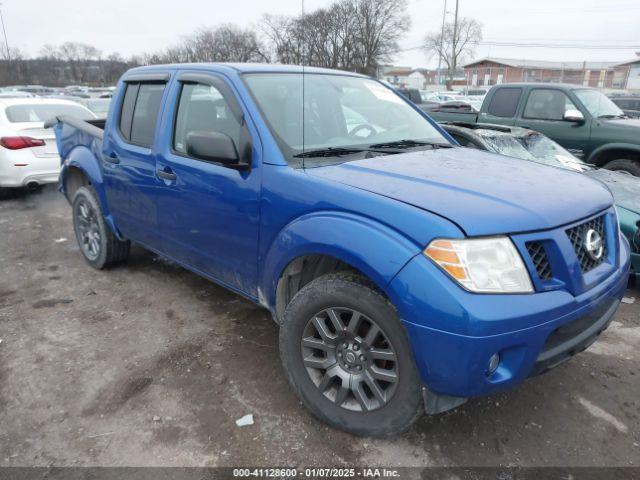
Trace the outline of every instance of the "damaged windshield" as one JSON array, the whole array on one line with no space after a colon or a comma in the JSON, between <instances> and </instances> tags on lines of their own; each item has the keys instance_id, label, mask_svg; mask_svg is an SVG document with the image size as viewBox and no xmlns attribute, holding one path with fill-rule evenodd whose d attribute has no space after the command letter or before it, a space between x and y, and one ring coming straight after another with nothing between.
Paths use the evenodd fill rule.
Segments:
<instances>
[{"instance_id":1,"label":"damaged windshield","mask_svg":"<svg viewBox=\"0 0 640 480\"><path fill-rule=\"evenodd\" d=\"M449 141L428 121L395 92L376 81L362 77L328 74L306 73L251 73L244 76L247 85L288 161L298 165L304 158L304 165L313 165L330 158L332 162L351 160L369 155L386 155L409 149L425 149L451 146Z\"/></svg>"},{"instance_id":2,"label":"damaged windshield","mask_svg":"<svg viewBox=\"0 0 640 480\"><path fill-rule=\"evenodd\" d=\"M497 153L522 159L529 160L548 165L581 172L593 168L574 156L568 151L558 144L547 137L541 134L533 132L528 132L523 135L517 135L489 130L478 130L476 131L493 150Z\"/></svg>"}]
</instances>

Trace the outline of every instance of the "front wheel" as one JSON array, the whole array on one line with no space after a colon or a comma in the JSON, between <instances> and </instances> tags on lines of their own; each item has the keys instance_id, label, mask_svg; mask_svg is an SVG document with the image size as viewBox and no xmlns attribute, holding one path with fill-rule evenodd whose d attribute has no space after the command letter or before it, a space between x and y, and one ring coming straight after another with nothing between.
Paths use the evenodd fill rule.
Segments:
<instances>
[{"instance_id":1,"label":"front wheel","mask_svg":"<svg viewBox=\"0 0 640 480\"><path fill-rule=\"evenodd\" d=\"M640 162L630 159L617 159L612 161L611 161L604 165L604 168L611 170L618 171L624 171L636 176L640 177Z\"/></svg>"},{"instance_id":2,"label":"front wheel","mask_svg":"<svg viewBox=\"0 0 640 480\"><path fill-rule=\"evenodd\" d=\"M330 425L358 435L381 436L396 434L408 428L423 411L421 386L407 336L394 308L366 279L352 273L325 275L311 282L298 292L284 312L280 333L280 351L283 367L293 388L312 413Z\"/></svg>"},{"instance_id":3,"label":"front wheel","mask_svg":"<svg viewBox=\"0 0 640 480\"><path fill-rule=\"evenodd\" d=\"M97 269L103 269L125 260L128 256L131 242L119 240L105 223L101 207L94 190L89 185L78 188L74 196L72 204L74 231L81 251L86 261L93 267Z\"/></svg>"}]
</instances>

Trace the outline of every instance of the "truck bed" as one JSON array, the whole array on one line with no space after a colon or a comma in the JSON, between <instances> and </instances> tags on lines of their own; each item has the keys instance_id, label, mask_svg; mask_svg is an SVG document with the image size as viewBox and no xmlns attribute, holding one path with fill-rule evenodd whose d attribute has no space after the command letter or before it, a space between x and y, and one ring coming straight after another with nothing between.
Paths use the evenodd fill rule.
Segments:
<instances>
[{"instance_id":1,"label":"truck bed","mask_svg":"<svg viewBox=\"0 0 640 480\"><path fill-rule=\"evenodd\" d=\"M45 123L45 128L53 127L56 134L56 140L57 146L61 159L66 159L72 149L83 146L89 149L99 158L102 147L102 143L106 119L101 119L83 120L70 116L59 116Z\"/></svg>"}]
</instances>

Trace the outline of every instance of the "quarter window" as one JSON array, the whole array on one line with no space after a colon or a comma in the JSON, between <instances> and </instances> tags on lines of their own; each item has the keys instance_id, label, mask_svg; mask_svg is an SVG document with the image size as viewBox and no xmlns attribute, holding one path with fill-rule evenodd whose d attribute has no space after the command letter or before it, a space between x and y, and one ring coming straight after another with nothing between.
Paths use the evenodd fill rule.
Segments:
<instances>
[{"instance_id":1,"label":"quarter window","mask_svg":"<svg viewBox=\"0 0 640 480\"><path fill-rule=\"evenodd\" d=\"M527 100L523 116L532 119L557 120L563 120L566 110L577 110L576 106L568 97L565 93L559 90L543 89L534 89L530 94Z\"/></svg>"},{"instance_id":2,"label":"quarter window","mask_svg":"<svg viewBox=\"0 0 640 480\"><path fill-rule=\"evenodd\" d=\"M514 117L516 112L522 91L522 88L499 88L494 94L487 110L489 114L497 117L506 118Z\"/></svg>"},{"instance_id":3,"label":"quarter window","mask_svg":"<svg viewBox=\"0 0 640 480\"><path fill-rule=\"evenodd\" d=\"M178 107L173 144L174 151L187 155L187 143L188 135L193 132L215 132L227 134L235 143L237 147L240 143L241 125L233 113L227 101L216 87L211 85L185 83L182 88Z\"/></svg>"}]
</instances>

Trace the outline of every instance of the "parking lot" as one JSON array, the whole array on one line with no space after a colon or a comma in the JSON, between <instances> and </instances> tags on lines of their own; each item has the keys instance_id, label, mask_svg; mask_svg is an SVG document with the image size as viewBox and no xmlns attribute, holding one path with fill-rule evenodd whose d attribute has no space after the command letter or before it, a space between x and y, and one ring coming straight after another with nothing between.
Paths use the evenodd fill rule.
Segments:
<instances>
[{"instance_id":1,"label":"parking lot","mask_svg":"<svg viewBox=\"0 0 640 480\"><path fill-rule=\"evenodd\" d=\"M329 428L313 418L297 399L282 374L277 353L277 330L268 313L236 295L137 247L126 265L102 273L88 267L78 251L66 202L53 187L0 202L0 462L5 466L90 465L113 466L133 465L228 466L251 465L326 466L330 465L439 466L624 466L640 464L640 299L636 290L626 292L636 303L622 305L611 327L591 349L543 376L532 379L514 391L472 401L453 412L435 417L423 417L410 431L399 437L379 440L355 437ZM255 425L239 428L234 421L251 412Z\"/></svg>"}]
</instances>

